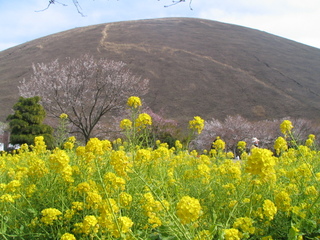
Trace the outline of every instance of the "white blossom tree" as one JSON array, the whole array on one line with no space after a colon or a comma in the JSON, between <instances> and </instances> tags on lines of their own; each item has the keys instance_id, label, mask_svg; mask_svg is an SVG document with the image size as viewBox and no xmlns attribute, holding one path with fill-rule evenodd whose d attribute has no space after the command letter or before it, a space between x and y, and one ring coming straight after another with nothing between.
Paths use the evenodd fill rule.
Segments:
<instances>
[{"instance_id":1,"label":"white blossom tree","mask_svg":"<svg viewBox=\"0 0 320 240\"><path fill-rule=\"evenodd\" d=\"M125 67L125 63L104 59L95 60L93 56L85 55L75 59L68 58L61 63L58 59L47 64L43 63L33 64L33 74L29 80L23 80L19 87L20 95L24 97L39 96L45 109L50 116L59 117L61 113L66 113L71 124L73 124L77 132L81 134L86 142L91 138L94 129L104 115L111 111L119 109L124 106L128 97L134 95L141 96L148 92L148 88L149 80L138 77L134 75Z\"/></svg>"}]
</instances>

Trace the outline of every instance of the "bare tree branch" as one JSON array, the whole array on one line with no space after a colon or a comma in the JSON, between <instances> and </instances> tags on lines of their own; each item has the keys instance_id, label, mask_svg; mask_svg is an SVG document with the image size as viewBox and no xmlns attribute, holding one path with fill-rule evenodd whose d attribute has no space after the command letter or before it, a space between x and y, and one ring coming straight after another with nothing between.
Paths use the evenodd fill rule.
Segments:
<instances>
[{"instance_id":1,"label":"bare tree branch","mask_svg":"<svg viewBox=\"0 0 320 240\"><path fill-rule=\"evenodd\" d=\"M85 17L85 15L83 13L80 3L79 4L78 0L71 0L73 1L73 5L76 7L77 11L81 16ZM41 12L46 10L53 4L58 3L64 6L68 6L67 4L61 3L55 0L49 0L48 6L44 9L35 11L36 12ZM163 6L165 7L170 7L178 4L181 3L185 2L185 0L173 0L172 3L173 4L165 5ZM193 10L191 4L192 4L192 0L189 0L189 6L190 10ZM161 0L157 0L159 1Z\"/></svg>"},{"instance_id":2,"label":"bare tree branch","mask_svg":"<svg viewBox=\"0 0 320 240\"><path fill-rule=\"evenodd\" d=\"M64 6L68 6L66 4L58 2L59 1L53 0L49 0L48 6L44 9L35 11L36 12L41 12L47 10L51 5L56 3L60 4Z\"/></svg>"},{"instance_id":3,"label":"bare tree branch","mask_svg":"<svg viewBox=\"0 0 320 240\"><path fill-rule=\"evenodd\" d=\"M165 7L170 7L176 5L180 3L185 2L185 0L173 0L172 3L173 4L168 5L163 6ZM190 10L193 10L191 6L192 2L192 0L189 1L189 6Z\"/></svg>"}]
</instances>

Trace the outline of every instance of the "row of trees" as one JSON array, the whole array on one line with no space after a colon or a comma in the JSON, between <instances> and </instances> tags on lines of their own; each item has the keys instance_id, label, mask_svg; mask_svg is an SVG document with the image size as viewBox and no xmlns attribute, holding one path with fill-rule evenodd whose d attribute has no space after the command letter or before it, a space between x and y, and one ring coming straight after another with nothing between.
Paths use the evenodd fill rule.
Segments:
<instances>
[{"instance_id":1,"label":"row of trees","mask_svg":"<svg viewBox=\"0 0 320 240\"><path fill-rule=\"evenodd\" d=\"M134 95L143 96L148 90L149 80L136 76L127 68L125 63L110 60L102 58L98 60L87 54L75 59L67 58L62 61L56 60L46 64L45 63L33 64L33 74L29 80L23 79L19 87L20 100L13 107L14 113L8 116L7 120L10 121L11 136L10 140L12 144L33 143L34 136L43 135L48 146L54 147L53 128L48 125L43 123L45 119L50 125L57 126L57 121L62 113L67 114L72 134L76 135L85 142L97 134L96 129L99 129L99 124L103 118L112 112L111 116L123 110L127 98Z\"/></svg>"},{"instance_id":2,"label":"row of trees","mask_svg":"<svg viewBox=\"0 0 320 240\"><path fill-rule=\"evenodd\" d=\"M130 96L142 96L148 92L149 80L136 76L127 68L125 63L110 60L102 58L97 60L92 56L88 55L84 55L75 59L68 58L63 61L56 60L46 64L45 63L33 64L33 74L30 79L22 81L19 87L20 96L27 98L38 96L41 98L41 103L48 115L48 119L58 119L62 113L67 114L73 132L72 133L81 137L86 142L97 133L93 132L98 126L102 119L112 112L113 114L122 110L125 105L126 99Z\"/></svg>"},{"instance_id":3,"label":"row of trees","mask_svg":"<svg viewBox=\"0 0 320 240\"><path fill-rule=\"evenodd\" d=\"M20 144L25 143L32 144L35 136L43 135L48 146L52 147L58 144L52 134L54 129L47 124L43 123L46 118L49 124L57 129L59 117L63 114L67 114L68 128L71 134L77 136L77 139L87 142L92 137L99 137L108 127L120 132L118 124L125 115L126 100L131 96L142 96L148 92L149 80L138 77L131 73L124 63L103 59L95 59L88 54L75 59L68 58L63 61L56 60L49 63L33 64L33 74L30 79L22 81L19 87L21 97L13 108L15 112L7 117L10 122L12 144ZM259 138L263 147L271 148L276 137L280 135L279 126L283 119L269 121L251 122L240 116L229 116L223 122L215 119L206 122L204 129L200 135L191 142L191 147L197 149L210 149L212 143L218 136L226 141L228 150L236 151L236 144L240 141L251 142L252 137ZM153 113L151 109L144 109L153 119L152 135L156 138L174 145L174 139L183 140L178 128L178 124L174 121L165 119L158 114ZM297 120L291 119L295 127L296 139L305 139L309 133L318 134L320 130L309 121L301 119ZM120 135L114 134L114 138ZM113 117L118 114L118 118ZM101 121L106 119L110 121Z\"/></svg>"},{"instance_id":4,"label":"row of trees","mask_svg":"<svg viewBox=\"0 0 320 240\"><path fill-rule=\"evenodd\" d=\"M304 119L292 119L288 117L281 119L257 121L252 122L239 115L225 117L223 121L214 118L205 122L204 130L191 142L191 147L195 149L201 150L205 149L209 150L217 137L219 137L226 142L226 150L236 153L237 151L237 145L239 141L243 141L247 143L249 149L253 144L253 138L257 138L259 141L259 146L264 148L273 149L275 140L282 135L279 127L282 122L286 119L291 121L294 127L293 131L294 137L299 143L304 144L304 141L308 138L309 134L320 135L320 129L319 125L310 120Z\"/></svg>"}]
</instances>

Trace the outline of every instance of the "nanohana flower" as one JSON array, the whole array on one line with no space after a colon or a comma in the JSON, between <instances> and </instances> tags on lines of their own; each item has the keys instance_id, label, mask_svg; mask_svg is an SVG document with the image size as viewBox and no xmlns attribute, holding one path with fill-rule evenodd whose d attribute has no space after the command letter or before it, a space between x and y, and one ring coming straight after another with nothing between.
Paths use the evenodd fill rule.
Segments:
<instances>
[{"instance_id":1,"label":"nanohana flower","mask_svg":"<svg viewBox=\"0 0 320 240\"><path fill-rule=\"evenodd\" d=\"M197 116L195 116L194 119L189 121L189 128L193 130L196 130L199 135L202 131L204 127L204 121L201 117Z\"/></svg>"},{"instance_id":2,"label":"nanohana flower","mask_svg":"<svg viewBox=\"0 0 320 240\"><path fill-rule=\"evenodd\" d=\"M96 192L87 192L86 203L87 201L88 207L97 208L99 203L102 201L102 198L100 194Z\"/></svg>"},{"instance_id":3,"label":"nanohana flower","mask_svg":"<svg viewBox=\"0 0 320 240\"><path fill-rule=\"evenodd\" d=\"M254 175L258 176L264 180L273 179L274 176L275 178L275 171L274 167L276 163L273 154L270 150L266 149L258 148L254 148L251 150L251 154L248 158L246 162L246 171Z\"/></svg>"},{"instance_id":4,"label":"nanohana flower","mask_svg":"<svg viewBox=\"0 0 320 240\"><path fill-rule=\"evenodd\" d=\"M307 195L314 196L316 197L318 194L318 192L316 188L314 187L316 186L311 185L313 186L308 186L305 191L304 193Z\"/></svg>"},{"instance_id":5,"label":"nanohana flower","mask_svg":"<svg viewBox=\"0 0 320 240\"><path fill-rule=\"evenodd\" d=\"M286 135L290 133L293 127L292 122L288 120L284 120L280 125L280 129L283 134Z\"/></svg>"},{"instance_id":6,"label":"nanohana flower","mask_svg":"<svg viewBox=\"0 0 320 240\"><path fill-rule=\"evenodd\" d=\"M194 240L209 240L213 239L212 236L212 235L209 230L203 230L201 231L200 231L197 235Z\"/></svg>"},{"instance_id":7,"label":"nanohana flower","mask_svg":"<svg viewBox=\"0 0 320 240\"><path fill-rule=\"evenodd\" d=\"M76 239L74 235L69 233L66 233L62 235L60 239L61 240L76 240Z\"/></svg>"},{"instance_id":8,"label":"nanohana flower","mask_svg":"<svg viewBox=\"0 0 320 240\"><path fill-rule=\"evenodd\" d=\"M129 193L123 192L122 191L119 195L119 201L121 206L124 207L129 207L132 201L132 197Z\"/></svg>"},{"instance_id":9,"label":"nanohana flower","mask_svg":"<svg viewBox=\"0 0 320 240\"><path fill-rule=\"evenodd\" d=\"M234 157L234 156L233 152L229 151L228 153L227 151L226 157L230 159L233 159Z\"/></svg>"},{"instance_id":10,"label":"nanohana flower","mask_svg":"<svg viewBox=\"0 0 320 240\"><path fill-rule=\"evenodd\" d=\"M228 229L224 229L224 239L227 240L240 240L241 238L241 234L238 229L232 228Z\"/></svg>"},{"instance_id":11,"label":"nanohana flower","mask_svg":"<svg viewBox=\"0 0 320 240\"><path fill-rule=\"evenodd\" d=\"M127 172L129 172L131 167L132 167L132 163L129 162L129 157L128 157L126 152L122 150L117 150L119 151L113 151L111 155L111 159L110 163L113 167L117 174L118 175L122 177L127 177Z\"/></svg>"},{"instance_id":12,"label":"nanohana flower","mask_svg":"<svg viewBox=\"0 0 320 240\"><path fill-rule=\"evenodd\" d=\"M151 151L147 149L139 149L136 154L135 160L134 160L136 164L146 164L146 163L148 164L151 159Z\"/></svg>"},{"instance_id":13,"label":"nanohana flower","mask_svg":"<svg viewBox=\"0 0 320 240\"><path fill-rule=\"evenodd\" d=\"M62 119L67 119L68 117L68 115L64 113L60 114L59 118Z\"/></svg>"},{"instance_id":14,"label":"nanohana flower","mask_svg":"<svg viewBox=\"0 0 320 240\"><path fill-rule=\"evenodd\" d=\"M15 200L14 199L12 195L10 194L5 194L1 196L0 197L0 202L7 202L14 203Z\"/></svg>"},{"instance_id":15,"label":"nanohana flower","mask_svg":"<svg viewBox=\"0 0 320 240\"><path fill-rule=\"evenodd\" d=\"M212 145L213 145L214 149L218 151L219 150L221 151L225 149L225 147L226 143L221 139L219 138L221 137L217 137L215 141L214 141Z\"/></svg>"},{"instance_id":16,"label":"nanohana flower","mask_svg":"<svg viewBox=\"0 0 320 240\"><path fill-rule=\"evenodd\" d=\"M53 152L49 157L49 164L51 168L57 172L61 172L67 166L68 166L70 159L69 155L63 150L56 148Z\"/></svg>"},{"instance_id":17,"label":"nanohana flower","mask_svg":"<svg viewBox=\"0 0 320 240\"><path fill-rule=\"evenodd\" d=\"M63 144L64 149L71 150L72 150L76 141L76 138L74 136L70 136L72 137L69 137L67 141Z\"/></svg>"},{"instance_id":18,"label":"nanohana flower","mask_svg":"<svg viewBox=\"0 0 320 240\"><path fill-rule=\"evenodd\" d=\"M180 220L182 224L187 224L195 221L200 217L202 209L198 199L188 196L185 196L181 198L177 205L177 209L176 213Z\"/></svg>"},{"instance_id":19,"label":"nanohana flower","mask_svg":"<svg viewBox=\"0 0 320 240\"><path fill-rule=\"evenodd\" d=\"M7 184L6 189L7 191L14 192L21 186L21 182L18 180L13 180Z\"/></svg>"},{"instance_id":20,"label":"nanohana flower","mask_svg":"<svg viewBox=\"0 0 320 240\"><path fill-rule=\"evenodd\" d=\"M141 106L142 105L141 100L139 97L135 96L132 96L128 98L127 103L128 106L133 108L137 108Z\"/></svg>"},{"instance_id":21,"label":"nanohana flower","mask_svg":"<svg viewBox=\"0 0 320 240\"><path fill-rule=\"evenodd\" d=\"M88 235L91 233L95 233L97 232L99 227L97 218L93 215L87 215L86 217L85 215L83 222L78 223L74 224L75 227L74 232L78 233L82 233Z\"/></svg>"},{"instance_id":22,"label":"nanohana flower","mask_svg":"<svg viewBox=\"0 0 320 240\"><path fill-rule=\"evenodd\" d=\"M284 190L277 192L275 195L275 202L278 209L283 211L288 212L291 210L291 200L290 195L285 191Z\"/></svg>"},{"instance_id":23,"label":"nanohana flower","mask_svg":"<svg viewBox=\"0 0 320 240\"><path fill-rule=\"evenodd\" d=\"M136 127L141 128L145 128L147 124L148 125L152 125L152 119L150 115L146 113L140 113L138 117L135 122Z\"/></svg>"},{"instance_id":24,"label":"nanohana flower","mask_svg":"<svg viewBox=\"0 0 320 240\"><path fill-rule=\"evenodd\" d=\"M120 123L120 128L124 130L131 129L132 127L132 121L129 119L123 119Z\"/></svg>"},{"instance_id":25,"label":"nanohana flower","mask_svg":"<svg viewBox=\"0 0 320 240\"><path fill-rule=\"evenodd\" d=\"M246 142L244 141L239 141L237 144L237 148L241 154L243 151L245 151L246 147Z\"/></svg>"},{"instance_id":26,"label":"nanohana flower","mask_svg":"<svg viewBox=\"0 0 320 240\"><path fill-rule=\"evenodd\" d=\"M104 150L102 141L97 138L90 138L90 139L87 143L85 147L86 152L91 152L97 155L102 155L106 152Z\"/></svg>"},{"instance_id":27,"label":"nanohana flower","mask_svg":"<svg viewBox=\"0 0 320 240\"><path fill-rule=\"evenodd\" d=\"M85 217L83 221L82 232L86 234L89 234L91 229L95 227L98 222L95 216L93 215L89 215L85 216Z\"/></svg>"},{"instance_id":28,"label":"nanohana flower","mask_svg":"<svg viewBox=\"0 0 320 240\"><path fill-rule=\"evenodd\" d=\"M288 146L286 140L282 137L278 137L275 142L274 144L274 148L276 151L276 152L278 155L283 152L287 150L288 148Z\"/></svg>"},{"instance_id":29,"label":"nanohana flower","mask_svg":"<svg viewBox=\"0 0 320 240\"><path fill-rule=\"evenodd\" d=\"M263 214L269 219L267 220L272 220L277 212L277 208L271 200L267 199L265 201L264 199L263 208Z\"/></svg>"},{"instance_id":30,"label":"nanohana flower","mask_svg":"<svg viewBox=\"0 0 320 240\"><path fill-rule=\"evenodd\" d=\"M177 150L179 150L183 148L183 147L182 143L178 140L175 141L175 146Z\"/></svg>"},{"instance_id":31,"label":"nanohana flower","mask_svg":"<svg viewBox=\"0 0 320 240\"><path fill-rule=\"evenodd\" d=\"M314 144L315 136L316 135L311 134L308 136L308 140L307 138L305 145L309 147L313 145Z\"/></svg>"},{"instance_id":32,"label":"nanohana flower","mask_svg":"<svg viewBox=\"0 0 320 240\"><path fill-rule=\"evenodd\" d=\"M122 233L126 233L130 231L130 229L133 225L133 224L132 220L128 217L124 216L118 218L118 222L120 230Z\"/></svg>"},{"instance_id":33,"label":"nanohana flower","mask_svg":"<svg viewBox=\"0 0 320 240\"><path fill-rule=\"evenodd\" d=\"M43 136L37 136L36 138L35 136L34 142L35 144L33 148L33 151L37 153L45 153L46 151L46 147L47 147L45 143L44 138Z\"/></svg>"},{"instance_id":34,"label":"nanohana flower","mask_svg":"<svg viewBox=\"0 0 320 240\"><path fill-rule=\"evenodd\" d=\"M233 225L233 228L236 228L242 230L242 232L244 232L252 234L255 232L255 228L253 226L253 219L252 219L248 217L241 217L236 219Z\"/></svg>"},{"instance_id":35,"label":"nanohana flower","mask_svg":"<svg viewBox=\"0 0 320 240\"><path fill-rule=\"evenodd\" d=\"M54 220L57 220L59 215L62 215L61 211L57 210L59 209L53 208L48 208L41 211L42 216L41 221L42 222L48 225L52 225Z\"/></svg>"},{"instance_id":36,"label":"nanohana flower","mask_svg":"<svg viewBox=\"0 0 320 240\"><path fill-rule=\"evenodd\" d=\"M107 191L111 193L112 192L116 191L120 189L120 190L124 190L125 188L126 181L123 178L116 176L117 175L111 172L109 172L105 174L103 178L104 180L105 186L107 189Z\"/></svg>"},{"instance_id":37,"label":"nanohana flower","mask_svg":"<svg viewBox=\"0 0 320 240\"><path fill-rule=\"evenodd\" d=\"M273 240L272 236L269 235L269 236L262 237L261 240Z\"/></svg>"}]
</instances>

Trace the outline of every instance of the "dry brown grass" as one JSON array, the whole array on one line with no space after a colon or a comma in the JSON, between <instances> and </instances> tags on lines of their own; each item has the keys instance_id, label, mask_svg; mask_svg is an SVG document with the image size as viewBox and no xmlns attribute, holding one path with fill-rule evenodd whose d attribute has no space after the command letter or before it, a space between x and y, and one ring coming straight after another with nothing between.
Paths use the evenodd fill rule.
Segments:
<instances>
[{"instance_id":1,"label":"dry brown grass","mask_svg":"<svg viewBox=\"0 0 320 240\"><path fill-rule=\"evenodd\" d=\"M187 121L197 114L206 119L216 118L223 119L228 115L234 115L238 114L250 120L258 120L284 117L289 116L299 118L320 119L320 67L320 50L259 31L228 24L199 19L177 18L132 21L98 25L67 31L35 40L4 51L0 52L0 102L1 106L0 121L4 121L11 108L18 98L17 84L24 78L28 79L31 73L31 64L39 62L49 62L57 58L63 59L68 56L76 57L84 53L90 53L97 57L105 57L126 62L134 73L150 79L150 91L143 101L152 108L154 112L159 112L162 108L166 118L171 118L181 121Z\"/></svg>"}]
</instances>

